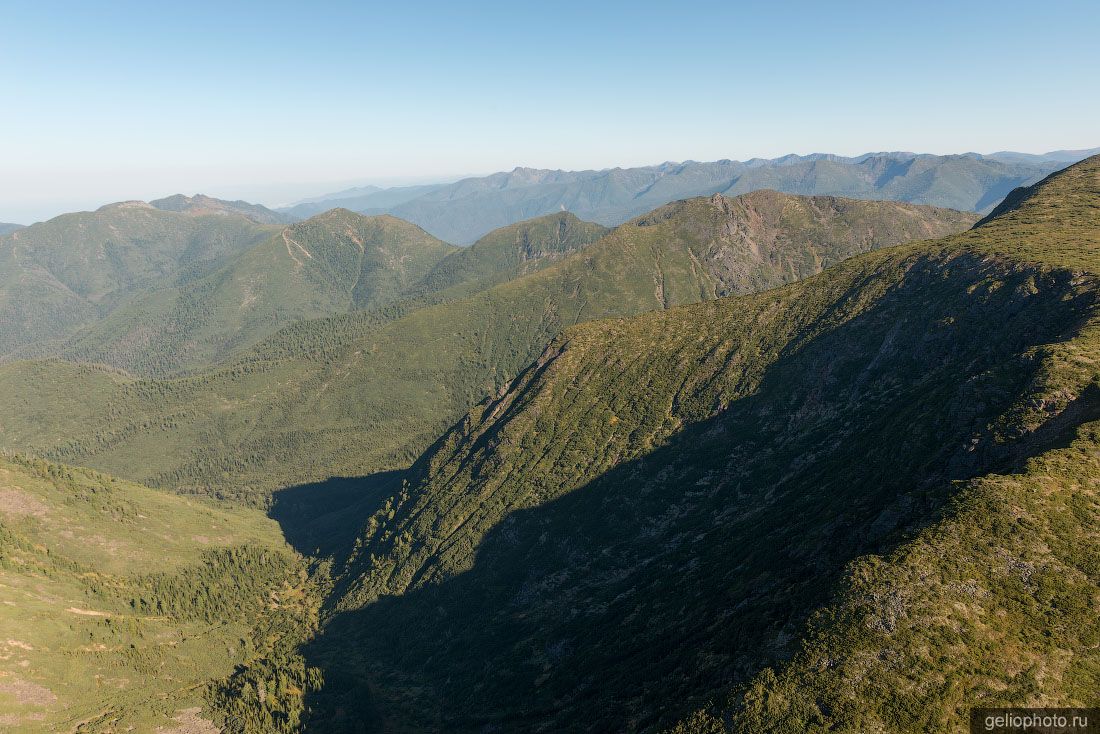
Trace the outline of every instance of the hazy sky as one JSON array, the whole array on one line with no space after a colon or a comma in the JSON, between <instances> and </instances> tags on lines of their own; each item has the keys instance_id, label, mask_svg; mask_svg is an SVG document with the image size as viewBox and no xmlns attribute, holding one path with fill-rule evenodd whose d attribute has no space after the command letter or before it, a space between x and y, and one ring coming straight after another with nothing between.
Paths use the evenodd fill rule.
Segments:
<instances>
[{"instance_id":1,"label":"hazy sky","mask_svg":"<svg viewBox=\"0 0 1100 734\"><path fill-rule=\"evenodd\" d=\"M646 164L669 160L768 157L789 153L907 150L937 153L1010 149L1030 152L1100 146L1100 1L809 2L603 2L419 2L109 3L0 0L0 221L26 222L110 201L199 191L275 204L351 182L424 180L528 166L562 168L597 168Z\"/></svg>"}]
</instances>

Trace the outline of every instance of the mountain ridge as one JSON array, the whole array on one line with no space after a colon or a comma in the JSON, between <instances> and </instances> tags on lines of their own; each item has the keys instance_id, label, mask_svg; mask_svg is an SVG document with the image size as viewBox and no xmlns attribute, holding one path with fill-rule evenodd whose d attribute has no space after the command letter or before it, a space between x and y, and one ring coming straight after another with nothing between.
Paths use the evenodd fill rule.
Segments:
<instances>
[{"instance_id":1,"label":"mountain ridge","mask_svg":"<svg viewBox=\"0 0 1100 734\"><path fill-rule=\"evenodd\" d=\"M899 203L757 190L733 197L717 193L665 203L611 230L561 211L503 228L458 249L391 215L367 217L339 208L287 227L262 226L235 213L165 212L143 202L123 202L71 220L89 264L120 244L141 250L162 231L177 233L123 269L57 267L48 257L65 237L0 237L0 255L54 266L58 286L111 305L141 272L163 270L218 314L218 302L196 284L252 253L257 265L242 282L279 272L301 277L354 312L291 323L223 366L172 379L137 379L112 367L54 359L0 363L0 440L6 447L103 467L202 499L159 492L87 469L5 455L0 463L0 655L0 721L43 731L85 722L104 728L222 728L242 734L305 731L632 731L658 733L965 730L971 706L1090 706L1100 681L1100 265L1100 155L1011 191L989 216ZM240 256L228 230L258 238ZM189 246L205 257L177 272ZM253 507L268 503L282 534ZM810 162L818 174L836 162L823 155Z\"/></svg>"},{"instance_id":2,"label":"mountain ridge","mask_svg":"<svg viewBox=\"0 0 1100 734\"><path fill-rule=\"evenodd\" d=\"M294 321L382 305L391 301L457 248L435 239L416 226L389 215L365 216L343 209L333 209L301 222L285 226L270 238L235 256L219 269L187 283L185 287L156 289L139 297L96 324L74 335L58 353L73 361L103 362L139 374L162 374L206 367L254 344Z\"/></svg>"},{"instance_id":3,"label":"mountain ridge","mask_svg":"<svg viewBox=\"0 0 1100 734\"><path fill-rule=\"evenodd\" d=\"M235 214L190 214L162 211L144 202L125 202L105 206L95 211L67 214L0 236L0 355L6 355L26 346L34 347L66 338L81 327L108 314L134 294L156 283L188 281L219 265L264 237L271 227Z\"/></svg>"},{"instance_id":4,"label":"mountain ridge","mask_svg":"<svg viewBox=\"0 0 1100 734\"><path fill-rule=\"evenodd\" d=\"M162 199L152 200L148 203L156 209L192 214L209 214L214 213L235 214L246 217L259 224L289 224L298 220L294 216L274 211L258 204L254 204L241 200L229 201L198 194L191 196L176 194Z\"/></svg>"},{"instance_id":5,"label":"mountain ridge","mask_svg":"<svg viewBox=\"0 0 1100 734\"><path fill-rule=\"evenodd\" d=\"M403 481L361 508L362 530L332 554L337 580L321 637L307 647L307 658L342 678L345 693L318 700L314 725L345 731L340 706L393 727L476 732L488 722L516 731L560 729L699 732L953 729L967 726L970 705L1088 706L1100 668L1095 626L1098 540L1085 529L1100 516L1096 478L1100 393L1100 161L1100 156L1050 176L981 227L937 241L904 245L856 256L817 275L771 291L570 327L505 389L466 415L420 457ZM921 652L953 646L951 660ZM356 692L370 688L373 698L355 708Z\"/></svg>"},{"instance_id":6,"label":"mountain ridge","mask_svg":"<svg viewBox=\"0 0 1100 734\"><path fill-rule=\"evenodd\" d=\"M390 320L365 312L287 327L232 364L175 380L132 380L81 365L24 362L0 366L0 384L21 385L21 398L3 407L7 446L44 452L54 460L91 464L143 482L193 491L230 493L255 502L276 486L399 467L414 457L467 408L510 381L560 330L580 321L626 315L771 287L809 275L854 253L969 227L975 215L898 203L801 197L759 191L741 198L698 198L661 207L649 221L645 216L541 269L454 301L427 305ZM77 428L60 443L52 407L64 402ZM71 388L85 397L77 406L64 397ZM169 453L150 450L166 438L173 447Z\"/></svg>"},{"instance_id":7,"label":"mountain ridge","mask_svg":"<svg viewBox=\"0 0 1100 734\"><path fill-rule=\"evenodd\" d=\"M890 199L986 213L1013 187L1034 182L1071 161L1074 152L1054 151L1051 158L1041 155L1012 158L1006 154L983 155L974 153L942 156L904 152L869 153L852 157L829 154L789 155L773 159L668 162L653 166L572 171L520 167L478 178L465 178L390 207L392 213L415 222L447 241L466 245L488 230L564 208L582 218L612 227L670 201L715 193L734 195L765 187L802 195L834 195L870 199ZM310 206L325 206L324 199Z\"/></svg>"}]
</instances>

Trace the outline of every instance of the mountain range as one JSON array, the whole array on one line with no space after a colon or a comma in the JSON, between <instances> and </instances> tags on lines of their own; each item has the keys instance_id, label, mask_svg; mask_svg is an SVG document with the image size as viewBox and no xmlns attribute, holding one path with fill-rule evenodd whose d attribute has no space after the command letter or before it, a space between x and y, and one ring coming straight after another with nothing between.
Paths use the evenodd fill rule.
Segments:
<instances>
[{"instance_id":1,"label":"mountain range","mask_svg":"<svg viewBox=\"0 0 1100 734\"><path fill-rule=\"evenodd\" d=\"M854 157L820 154L740 161L666 163L655 166L579 171L522 168L445 185L369 191L359 197L346 191L280 211L305 217L336 206L371 214L387 212L416 224L445 241L465 245L498 226L565 209L582 218L611 227L674 200L717 193L732 196L763 188L804 195L830 195L867 199L889 199L987 213L1013 188L1034 182L1053 171L1100 151L1056 151L1040 155L1005 152L992 154L932 155L903 152L871 153Z\"/></svg>"},{"instance_id":2,"label":"mountain range","mask_svg":"<svg viewBox=\"0 0 1100 734\"><path fill-rule=\"evenodd\" d=\"M394 207L441 188L445 184L427 184L414 186L385 188L373 186L358 187L301 201L293 205L278 210L286 215L298 218L307 218L335 207L347 208L358 212L372 214L384 213Z\"/></svg>"},{"instance_id":3,"label":"mountain range","mask_svg":"<svg viewBox=\"0 0 1100 734\"><path fill-rule=\"evenodd\" d=\"M275 233L272 227L225 208L200 208L183 211L166 211L145 202L120 202L89 212L68 214L0 236L0 354L8 354L23 348L41 349L71 336L81 327L101 319L141 291L167 284L183 286Z\"/></svg>"},{"instance_id":4,"label":"mountain range","mask_svg":"<svg viewBox=\"0 0 1100 734\"><path fill-rule=\"evenodd\" d=\"M114 310L109 316L77 333L62 345L58 353L72 360L105 363L140 374L157 374L207 366L276 332L280 327L299 320L386 305L426 275L448 255L460 250L435 239L417 227L387 215L368 217L337 208L306 221L287 226L200 277L166 287L153 288Z\"/></svg>"},{"instance_id":5,"label":"mountain range","mask_svg":"<svg viewBox=\"0 0 1100 734\"><path fill-rule=\"evenodd\" d=\"M296 217L280 214L260 205L241 201L226 201L199 194L192 196L178 194L166 198L150 201L150 206L163 211L172 211L195 215L212 214L239 215L260 224L286 224L297 221Z\"/></svg>"},{"instance_id":6,"label":"mountain range","mask_svg":"<svg viewBox=\"0 0 1100 734\"><path fill-rule=\"evenodd\" d=\"M782 288L568 328L511 383L456 423L400 479L386 479L301 527L301 504L283 509L302 546L324 547L337 564L321 634L305 648L305 656L341 684L317 699L310 716L319 731L352 731L352 721L371 721L380 729L549 731L941 731L965 729L971 706L1094 704L1100 667L1097 638L1100 384L1096 369L1100 251L1100 158L1093 158L1019 193L969 233L855 256L819 275ZM331 545L349 513L365 519L343 546Z\"/></svg>"},{"instance_id":7,"label":"mountain range","mask_svg":"<svg viewBox=\"0 0 1100 734\"><path fill-rule=\"evenodd\" d=\"M969 731L972 707L1084 707L1100 702L1100 154L1061 168L1081 152L1058 151L1036 160L1018 154L817 156L578 173L521 170L435 188L405 201L465 232L502 220L463 248L396 214L327 206L306 218L196 194L65 215L0 237L0 726L26 732L289 733L630 731L656 734ZM808 189L863 186L851 196L778 192L776 182ZM962 211L879 196L971 199ZM345 203L389 192L349 190ZM589 215L617 207L619 222Z\"/></svg>"},{"instance_id":8,"label":"mountain range","mask_svg":"<svg viewBox=\"0 0 1100 734\"><path fill-rule=\"evenodd\" d=\"M262 499L271 489L339 474L351 475L404 466L476 400L508 383L561 329L581 321L637 313L773 287L815 273L851 255L889 245L961 231L977 220L975 215L901 203L796 196L760 191L732 199L719 195L672 203L610 231L560 213L494 232L469 249L451 251L410 224L337 210L289 227L240 259L257 267L213 275L217 290L193 282L180 302L195 309L176 309L131 350L124 334L146 332L116 328L118 317L76 343L88 351L61 353L68 361L12 361L0 367L0 392L14 395L0 410L7 446L56 460L87 465L157 486ZM297 321L220 364L169 379L136 378L112 368L89 365L85 358L113 359L129 369L205 354L197 329L211 336L241 334L239 324L218 316L251 313L256 304L316 303L319 282L329 289L336 280L304 279L317 262L344 279L326 306L345 308L358 292L365 308L324 319ZM418 261L423 280L369 306L382 290L357 286L367 260L384 264L376 271L386 284ZM364 258L360 245L379 241L371 230L403 234L381 257ZM258 284L273 283L265 297Z\"/></svg>"}]
</instances>

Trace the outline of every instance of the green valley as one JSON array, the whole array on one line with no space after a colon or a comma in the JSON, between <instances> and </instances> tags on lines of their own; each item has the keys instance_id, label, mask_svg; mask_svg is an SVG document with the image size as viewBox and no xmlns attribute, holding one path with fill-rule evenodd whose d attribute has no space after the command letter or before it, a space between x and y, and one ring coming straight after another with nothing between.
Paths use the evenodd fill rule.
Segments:
<instances>
[{"instance_id":1,"label":"green valley","mask_svg":"<svg viewBox=\"0 0 1100 734\"><path fill-rule=\"evenodd\" d=\"M227 366L172 380L137 379L107 368L57 361L19 362L0 366L0 392L13 397L0 408L0 445L102 470L159 487L261 501L273 489L339 475L352 476L405 466L471 405L507 384L564 328L581 321L632 314L772 287L811 275L854 254L914 239L937 237L967 228L974 215L907 204L793 196L764 191L731 199L718 196L673 203L618 228L598 242L560 258L602 231L561 215L526 227L526 236L510 229L440 261L417 296L427 306L387 315L377 309L288 326ZM536 272L525 275L524 252L546 252ZM510 280L502 282L485 263L496 263ZM337 212L303 223L353 215ZM452 292L459 300L433 303Z\"/></svg>"},{"instance_id":2,"label":"green valley","mask_svg":"<svg viewBox=\"0 0 1100 734\"><path fill-rule=\"evenodd\" d=\"M3 734L1100 734L1100 95L1095 94L1100 2L788 3L199 3L0 3L0 705Z\"/></svg>"},{"instance_id":3,"label":"green valley","mask_svg":"<svg viewBox=\"0 0 1100 734\"><path fill-rule=\"evenodd\" d=\"M0 734L1100 734L1100 104L1100 2L788 3L216 3L1 3L0 15Z\"/></svg>"}]
</instances>

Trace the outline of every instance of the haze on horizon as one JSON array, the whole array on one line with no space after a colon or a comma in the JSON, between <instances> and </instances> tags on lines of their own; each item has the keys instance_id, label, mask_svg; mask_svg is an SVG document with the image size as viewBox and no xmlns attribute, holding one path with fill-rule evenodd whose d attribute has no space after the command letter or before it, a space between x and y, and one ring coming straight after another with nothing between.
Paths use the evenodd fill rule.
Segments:
<instances>
[{"instance_id":1,"label":"haze on horizon","mask_svg":"<svg viewBox=\"0 0 1100 734\"><path fill-rule=\"evenodd\" d=\"M1091 2L982 2L962 6L940 1L905 8L855 1L839 7L801 1L779 7L704 3L578 3L532 8L500 2L394 4L334 2L308 7L284 2L166 6L121 2L98 8L75 2L9 3L1 11L0 80L5 108L0 123L0 220L26 223L112 201L199 192L275 205L355 184L439 181L524 166L575 169L646 165L669 160L743 159L820 151L848 155L884 150L947 153L1095 148L1100 96L1092 93L1100 64L1092 35L1100 20L1100 7Z\"/></svg>"}]
</instances>

